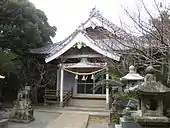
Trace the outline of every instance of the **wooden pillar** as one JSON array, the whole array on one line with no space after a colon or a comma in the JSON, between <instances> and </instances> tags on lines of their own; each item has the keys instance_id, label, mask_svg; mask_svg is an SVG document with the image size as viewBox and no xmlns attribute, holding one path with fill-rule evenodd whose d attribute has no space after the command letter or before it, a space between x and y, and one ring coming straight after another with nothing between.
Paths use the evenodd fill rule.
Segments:
<instances>
[{"instance_id":1,"label":"wooden pillar","mask_svg":"<svg viewBox=\"0 0 170 128\"><path fill-rule=\"evenodd\" d=\"M60 107L63 107L63 86L64 74L64 70L63 65L61 65L60 76Z\"/></svg>"},{"instance_id":2,"label":"wooden pillar","mask_svg":"<svg viewBox=\"0 0 170 128\"><path fill-rule=\"evenodd\" d=\"M60 69L57 69L57 78L56 91L56 95L58 96L59 95L60 85Z\"/></svg>"},{"instance_id":3,"label":"wooden pillar","mask_svg":"<svg viewBox=\"0 0 170 128\"><path fill-rule=\"evenodd\" d=\"M108 81L106 83L106 103L105 108L108 109L109 109L109 86ZM106 68L106 80L108 80L109 80L108 68Z\"/></svg>"},{"instance_id":4,"label":"wooden pillar","mask_svg":"<svg viewBox=\"0 0 170 128\"><path fill-rule=\"evenodd\" d=\"M77 94L77 80L76 78L73 86L73 96L76 96Z\"/></svg>"},{"instance_id":5,"label":"wooden pillar","mask_svg":"<svg viewBox=\"0 0 170 128\"><path fill-rule=\"evenodd\" d=\"M94 75L93 78L93 88L95 88L95 74L92 75ZM93 94L95 94L95 91L97 90L93 89ZM102 89L102 91L103 91L103 90Z\"/></svg>"}]
</instances>

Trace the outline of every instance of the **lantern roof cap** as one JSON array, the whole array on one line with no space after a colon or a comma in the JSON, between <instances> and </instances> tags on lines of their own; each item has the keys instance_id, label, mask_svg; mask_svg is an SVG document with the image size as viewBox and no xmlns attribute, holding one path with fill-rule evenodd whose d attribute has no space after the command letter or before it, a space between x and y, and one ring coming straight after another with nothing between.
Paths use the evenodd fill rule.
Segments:
<instances>
[{"instance_id":1,"label":"lantern roof cap","mask_svg":"<svg viewBox=\"0 0 170 128\"><path fill-rule=\"evenodd\" d=\"M170 92L170 88L167 87L160 82L156 81L156 78L154 74L155 70L152 66L148 66L146 69L147 74L146 75L144 78L144 82L141 82L137 87L137 91L140 93L144 93L153 94L160 93L158 94L163 93Z\"/></svg>"},{"instance_id":2,"label":"lantern roof cap","mask_svg":"<svg viewBox=\"0 0 170 128\"><path fill-rule=\"evenodd\" d=\"M144 76L143 78L140 74L136 73L135 68L132 64L129 68L129 73L122 77L121 80L143 80Z\"/></svg>"}]
</instances>

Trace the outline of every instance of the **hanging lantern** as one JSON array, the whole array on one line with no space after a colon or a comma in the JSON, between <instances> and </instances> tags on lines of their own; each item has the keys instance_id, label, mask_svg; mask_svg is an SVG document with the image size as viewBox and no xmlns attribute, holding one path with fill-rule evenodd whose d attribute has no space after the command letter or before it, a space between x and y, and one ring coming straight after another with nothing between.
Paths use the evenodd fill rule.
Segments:
<instances>
[{"instance_id":1,"label":"hanging lantern","mask_svg":"<svg viewBox=\"0 0 170 128\"><path fill-rule=\"evenodd\" d=\"M78 77L78 74L76 74L75 78L77 81Z\"/></svg>"},{"instance_id":2,"label":"hanging lantern","mask_svg":"<svg viewBox=\"0 0 170 128\"><path fill-rule=\"evenodd\" d=\"M94 79L94 74L92 74L91 77L91 79Z\"/></svg>"},{"instance_id":3,"label":"hanging lantern","mask_svg":"<svg viewBox=\"0 0 170 128\"><path fill-rule=\"evenodd\" d=\"M85 80L87 80L88 76L86 76Z\"/></svg>"},{"instance_id":4,"label":"hanging lantern","mask_svg":"<svg viewBox=\"0 0 170 128\"><path fill-rule=\"evenodd\" d=\"M85 75L83 75L82 80L85 81L86 79L85 80Z\"/></svg>"}]
</instances>

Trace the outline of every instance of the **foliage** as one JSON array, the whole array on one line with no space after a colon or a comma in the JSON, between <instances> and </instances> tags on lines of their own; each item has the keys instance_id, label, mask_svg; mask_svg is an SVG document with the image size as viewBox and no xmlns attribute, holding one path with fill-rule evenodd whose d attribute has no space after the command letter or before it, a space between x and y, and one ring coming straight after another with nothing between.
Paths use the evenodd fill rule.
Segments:
<instances>
[{"instance_id":1,"label":"foliage","mask_svg":"<svg viewBox=\"0 0 170 128\"><path fill-rule=\"evenodd\" d=\"M22 65L20 60L17 59L18 56L12 52L8 49L0 49L0 75L4 75L5 76L5 80L1 80L1 88L2 86L11 88L15 89L19 87L20 84L18 78L19 80L18 74L20 74L21 68Z\"/></svg>"},{"instance_id":2,"label":"foliage","mask_svg":"<svg viewBox=\"0 0 170 128\"><path fill-rule=\"evenodd\" d=\"M28 0L1 0L0 3L0 60L0 72L6 76L6 78L4 83L13 88L15 83L17 86L24 85L29 85L33 87L45 86L44 82L49 85L53 85L55 81L54 78L53 73L47 71L46 65L36 58L31 56L27 54L27 50L31 48L35 48L43 46L47 44L52 43L51 38L55 36L56 27L50 26L47 18L43 11L36 9L34 5ZM48 73L48 75L45 74Z\"/></svg>"},{"instance_id":3,"label":"foliage","mask_svg":"<svg viewBox=\"0 0 170 128\"><path fill-rule=\"evenodd\" d=\"M0 49L0 69L1 73L5 73L6 76L9 76L10 73L17 74L17 76L20 72L21 66L21 62L18 60L17 59L18 56L10 51L11 50L5 49Z\"/></svg>"},{"instance_id":4,"label":"foliage","mask_svg":"<svg viewBox=\"0 0 170 128\"><path fill-rule=\"evenodd\" d=\"M111 87L117 85L115 86L119 85L118 86L122 85L122 84L119 79L120 77L120 75L118 71L114 70L108 70L110 71L106 72L105 70L100 72L96 74L95 75L95 79L98 79L98 83L97 81L96 86L95 86L91 89L97 90L98 89L102 86L106 87L107 84L110 88ZM110 75L108 76L110 77L109 80L106 80L105 78L107 73Z\"/></svg>"},{"instance_id":5,"label":"foliage","mask_svg":"<svg viewBox=\"0 0 170 128\"><path fill-rule=\"evenodd\" d=\"M135 94L131 93L132 94L128 93L130 94L124 93L120 93L116 94L118 95L116 100L114 104L118 114L122 115L123 111L127 106L131 108L133 110L137 109L137 96Z\"/></svg>"},{"instance_id":6,"label":"foliage","mask_svg":"<svg viewBox=\"0 0 170 128\"><path fill-rule=\"evenodd\" d=\"M119 98L122 99L137 99L137 95L134 93L121 93L123 94L119 94Z\"/></svg>"},{"instance_id":7,"label":"foliage","mask_svg":"<svg viewBox=\"0 0 170 128\"><path fill-rule=\"evenodd\" d=\"M34 5L27 0L1 0L0 3L0 47L10 49L16 53L22 54L29 48L34 48L42 46L49 43L52 43L51 38L55 36L55 34L56 28L48 24L48 20L46 16L43 11L40 10L35 8Z\"/></svg>"},{"instance_id":8,"label":"foliage","mask_svg":"<svg viewBox=\"0 0 170 128\"><path fill-rule=\"evenodd\" d=\"M120 123L120 116L116 114L115 114L111 116L111 123L118 124Z\"/></svg>"},{"instance_id":9,"label":"foliage","mask_svg":"<svg viewBox=\"0 0 170 128\"><path fill-rule=\"evenodd\" d=\"M2 81L3 84L0 86L4 86L3 87L11 89L15 91L18 90L21 86L21 82L20 84L19 77L17 75L13 73L9 73L8 76L6 76L5 80Z\"/></svg>"}]
</instances>

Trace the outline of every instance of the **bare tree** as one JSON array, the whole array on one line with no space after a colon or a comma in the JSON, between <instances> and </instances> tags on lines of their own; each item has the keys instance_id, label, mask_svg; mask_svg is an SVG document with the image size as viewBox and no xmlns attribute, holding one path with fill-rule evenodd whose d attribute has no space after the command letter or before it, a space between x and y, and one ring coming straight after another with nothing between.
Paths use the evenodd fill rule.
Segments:
<instances>
[{"instance_id":1,"label":"bare tree","mask_svg":"<svg viewBox=\"0 0 170 128\"><path fill-rule=\"evenodd\" d=\"M145 66L152 65L156 68L159 73L162 74L163 81L167 86L170 82L170 8L166 5L160 2L159 3L155 0L153 0L153 5L155 9L157 16L156 16L150 12L143 0L140 0L140 4L142 5L142 9L145 10L145 14L147 15L148 19L148 20L144 19L141 15L141 11L139 8L136 13L131 13L125 8L123 8L125 11L128 17L132 20L134 24L135 32L129 26L122 23L122 27L118 28L112 27L110 23L109 26L110 24L110 28L114 29L110 32L109 31L104 33L105 38L102 41L102 43L105 43L105 47L113 53L117 52L116 53L122 56L121 61L122 62L118 64L117 62L111 61L109 60L110 64L112 64L114 68L114 69L119 70L123 75L126 70L124 69L128 69L129 65L132 64L139 68L140 69L145 69ZM104 29L100 29L102 30L98 30L101 32L105 31ZM128 32L122 32L125 28Z\"/></svg>"},{"instance_id":2,"label":"bare tree","mask_svg":"<svg viewBox=\"0 0 170 128\"><path fill-rule=\"evenodd\" d=\"M134 55L132 56L137 59L134 60L138 60L136 62L139 66L148 65L152 65L156 67L163 75L164 73L164 79L166 79L166 84L168 85L170 81L170 49L169 51L170 45L170 17L169 8L161 2L157 3L157 1L153 0L153 5L155 8L157 12L157 16L155 17L149 10L143 0L140 0L142 6L146 13L148 17L148 21L145 21L141 16L140 9L137 11L139 12L134 15L130 14L127 9L125 9L126 13L131 19L133 22L136 29L140 34L141 35L137 37L133 36L132 43L130 43L130 46L132 46L130 53ZM168 72L164 69L168 69Z\"/></svg>"},{"instance_id":3,"label":"bare tree","mask_svg":"<svg viewBox=\"0 0 170 128\"><path fill-rule=\"evenodd\" d=\"M32 87L32 91L31 92L32 98L34 103L38 103L37 92L40 87L53 86L55 87L56 81L56 66L52 66L51 64L46 64L36 59L30 58L32 59L27 59L23 61L24 65L22 70L21 77L23 80L24 85L30 86Z\"/></svg>"}]
</instances>

